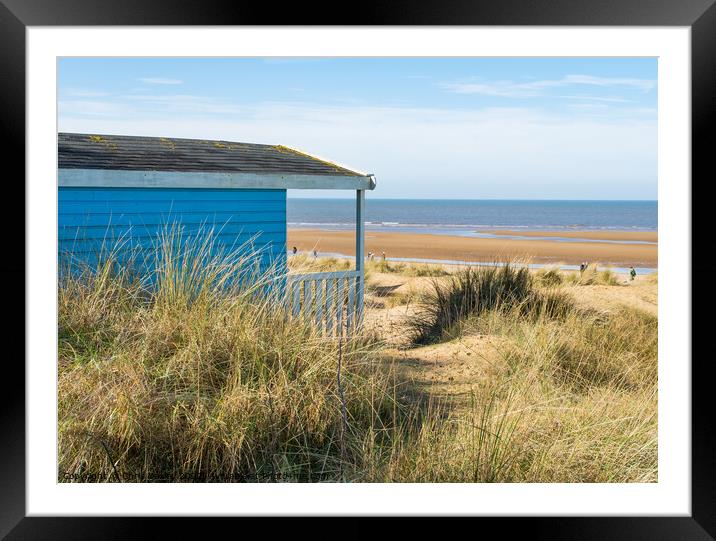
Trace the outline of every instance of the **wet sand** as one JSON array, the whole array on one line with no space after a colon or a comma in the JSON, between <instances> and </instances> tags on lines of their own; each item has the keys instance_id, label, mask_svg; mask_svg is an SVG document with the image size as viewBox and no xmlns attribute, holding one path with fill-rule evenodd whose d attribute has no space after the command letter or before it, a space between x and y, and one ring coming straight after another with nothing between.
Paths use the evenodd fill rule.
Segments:
<instances>
[{"instance_id":1,"label":"wet sand","mask_svg":"<svg viewBox=\"0 0 716 541\"><path fill-rule=\"evenodd\" d=\"M574 230L564 231L531 231L509 230L485 230L477 233L486 233L494 235L516 236L529 237L556 237L578 239L621 241L658 242L658 233L654 231L597 231L593 230L585 231Z\"/></svg>"},{"instance_id":2,"label":"wet sand","mask_svg":"<svg viewBox=\"0 0 716 541\"><path fill-rule=\"evenodd\" d=\"M621 267L630 266L656 268L658 264L658 252L656 244L623 244L591 242L564 242L544 240L528 240L489 238L475 238L428 234L381 232L371 232L365 234L365 253L372 252L379 258L384 250L387 257L411 258L485 262L509 259L529 260L534 263L550 263L579 264L583 261ZM288 248L295 246L302 252L309 252L315 249L321 254L332 253L355 256L355 233L351 231L333 231L301 229L288 229ZM577 238L586 238L583 232L573 231ZM605 240L642 240L631 237ZM521 231L520 236L528 236ZM624 231L625 235L635 235ZM538 236L547 236L540 232ZM613 235L618 232L607 232ZM560 232L560 236L567 236Z\"/></svg>"}]
</instances>

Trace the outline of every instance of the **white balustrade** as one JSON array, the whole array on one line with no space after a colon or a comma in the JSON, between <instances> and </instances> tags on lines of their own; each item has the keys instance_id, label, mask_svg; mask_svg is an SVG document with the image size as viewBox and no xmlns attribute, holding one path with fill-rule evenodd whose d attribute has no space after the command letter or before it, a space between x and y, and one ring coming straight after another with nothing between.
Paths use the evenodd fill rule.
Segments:
<instances>
[{"instance_id":1,"label":"white balustrade","mask_svg":"<svg viewBox=\"0 0 716 541\"><path fill-rule=\"evenodd\" d=\"M340 336L344 333L350 332L360 322L362 314L362 307L357 306L356 299L362 299L363 277L362 270L314 273L302 274L288 274L287 279L287 297L289 304L289 313L296 317L303 317L312 322L323 333L330 336Z\"/></svg>"}]
</instances>

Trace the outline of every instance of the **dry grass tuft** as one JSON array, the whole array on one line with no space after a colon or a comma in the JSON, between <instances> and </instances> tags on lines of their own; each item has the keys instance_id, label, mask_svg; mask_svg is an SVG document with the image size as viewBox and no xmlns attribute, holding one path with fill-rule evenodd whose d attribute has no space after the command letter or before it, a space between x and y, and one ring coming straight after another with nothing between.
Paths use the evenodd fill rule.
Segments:
<instances>
[{"instance_id":1,"label":"dry grass tuft","mask_svg":"<svg viewBox=\"0 0 716 541\"><path fill-rule=\"evenodd\" d=\"M616 286L620 285L618 276L611 269L597 270L597 265L594 265L582 272L574 272L566 275L566 282L576 285L601 285Z\"/></svg>"},{"instance_id":2,"label":"dry grass tuft","mask_svg":"<svg viewBox=\"0 0 716 541\"><path fill-rule=\"evenodd\" d=\"M545 314L551 317L562 315L573 306L568 296L560 292L541 292L536 290L533 276L527 267L516 267L508 262L501 266L487 267L466 267L455 273L446 281L433 281L430 289L419 301L419 311L409 324L414 344L427 344L439 341L446 336L454 336L454 331L467 319L485 312L511 310L517 308L520 313L534 317Z\"/></svg>"}]
</instances>

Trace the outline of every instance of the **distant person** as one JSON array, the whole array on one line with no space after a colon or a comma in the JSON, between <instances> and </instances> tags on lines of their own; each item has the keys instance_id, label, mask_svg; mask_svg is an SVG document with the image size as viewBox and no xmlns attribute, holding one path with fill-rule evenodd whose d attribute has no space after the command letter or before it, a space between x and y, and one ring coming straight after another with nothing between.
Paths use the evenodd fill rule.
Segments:
<instances>
[{"instance_id":1,"label":"distant person","mask_svg":"<svg viewBox=\"0 0 716 541\"><path fill-rule=\"evenodd\" d=\"M317 255L317 251L315 248L313 251L313 255L314 259L316 259L318 254Z\"/></svg>"},{"instance_id":2,"label":"distant person","mask_svg":"<svg viewBox=\"0 0 716 541\"><path fill-rule=\"evenodd\" d=\"M386 261L386 254L384 250L382 253L382 260L385 261Z\"/></svg>"},{"instance_id":3,"label":"distant person","mask_svg":"<svg viewBox=\"0 0 716 541\"><path fill-rule=\"evenodd\" d=\"M296 255L298 250L296 246L294 246L292 250L293 255Z\"/></svg>"},{"instance_id":4,"label":"distant person","mask_svg":"<svg viewBox=\"0 0 716 541\"><path fill-rule=\"evenodd\" d=\"M633 281L634 280L637 274L633 266L631 267L630 268L630 273L631 281Z\"/></svg>"},{"instance_id":5,"label":"distant person","mask_svg":"<svg viewBox=\"0 0 716 541\"><path fill-rule=\"evenodd\" d=\"M580 274L582 274L585 270L586 265L585 264L583 261L580 265Z\"/></svg>"}]
</instances>

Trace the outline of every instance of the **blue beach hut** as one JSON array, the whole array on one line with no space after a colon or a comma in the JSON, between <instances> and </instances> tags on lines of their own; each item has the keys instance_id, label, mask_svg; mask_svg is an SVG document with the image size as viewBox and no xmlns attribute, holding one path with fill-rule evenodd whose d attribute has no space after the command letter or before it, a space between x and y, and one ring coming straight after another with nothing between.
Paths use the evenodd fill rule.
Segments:
<instances>
[{"instance_id":1,"label":"blue beach hut","mask_svg":"<svg viewBox=\"0 0 716 541\"><path fill-rule=\"evenodd\" d=\"M250 239L261 249L261 265L285 268L287 255L286 197L288 189L353 190L356 194L356 270L343 273L319 273L289 277L296 308L320 306L329 311L328 299L336 299L339 290L353 297L357 312L361 312L364 284L364 221L363 214L365 191L376 188L373 175L354 170L285 146L208 140L70 133L59 133L58 139L58 255L89 261L99 246L123 237L137 243L150 242L169 224L179 224L186 232L199 231L214 227L214 242L237 246Z\"/></svg>"}]
</instances>

